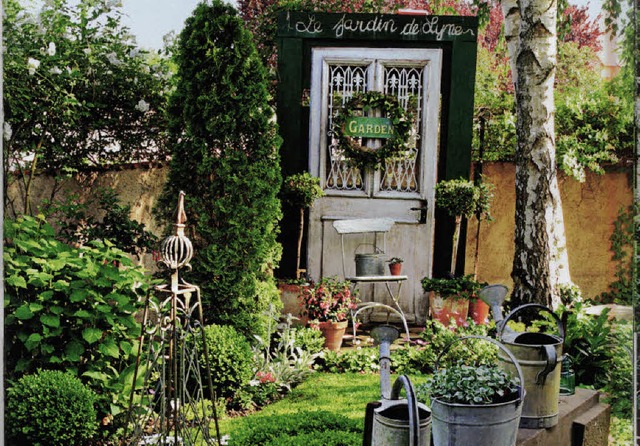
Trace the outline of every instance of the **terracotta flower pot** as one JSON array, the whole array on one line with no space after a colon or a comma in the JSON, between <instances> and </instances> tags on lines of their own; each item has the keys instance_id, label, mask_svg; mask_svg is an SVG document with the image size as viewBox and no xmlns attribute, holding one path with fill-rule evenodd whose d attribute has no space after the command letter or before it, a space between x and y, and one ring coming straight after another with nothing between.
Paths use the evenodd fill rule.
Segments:
<instances>
[{"instance_id":1,"label":"terracotta flower pot","mask_svg":"<svg viewBox=\"0 0 640 446\"><path fill-rule=\"evenodd\" d=\"M393 276L397 276L401 274L402 264L403 263L390 263L389 266L390 274Z\"/></svg>"},{"instance_id":2,"label":"terracotta flower pot","mask_svg":"<svg viewBox=\"0 0 640 446\"><path fill-rule=\"evenodd\" d=\"M319 322L319 328L322 333L324 337L324 347L332 351L339 351L342 343L342 339L347 329L348 321L344 321L336 322L327 321L327 322Z\"/></svg>"},{"instance_id":3,"label":"terracotta flower pot","mask_svg":"<svg viewBox=\"0 0 640 446\"><path fill-rule=\"evenodd\" d=\"M488 321L489 310L489 306L485 302L480 299L474 299L470 301L469 312L475 323L479 325L485 325Z\"/></svg>"},{"instance_id":4,"label":"terracotta flower pot","mask_svg":"<svg viewBox=\"0 0 640 446\"><path fill-rule=\"evenodd\" d=\"M429 297L429 302L432 319L441 322L443 325L448 326L451 318L454 318L457 326L465 325L469 309L469 301L466 299L461 299L454 296L442 297L433 292L430 292Z\"/></svg>"}]
</instances>

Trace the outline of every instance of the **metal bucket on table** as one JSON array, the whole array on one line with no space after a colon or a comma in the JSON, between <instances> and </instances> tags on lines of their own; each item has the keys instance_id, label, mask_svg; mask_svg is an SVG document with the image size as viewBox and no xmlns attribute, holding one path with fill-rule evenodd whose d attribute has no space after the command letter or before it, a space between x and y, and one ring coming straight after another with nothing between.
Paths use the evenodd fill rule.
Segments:
<instances>
[{"instance_id":1,"label":"metal bucket on table","mask_svg":"<svg viewBox=\"0 0 640 446\"><path fill-rule=\"evenodd\" d=\"M356 276L359 277L380 276L384 275L384 258L385 254L375 247L375 252L371 253L355 253L355 262ZM361 244L355 249L357 250Z\"/></svg>"},{"instance_id":2,"label":"metal bucket on table","mask_svg":"<svg viewBox=\"0 0 640 446\"><path fill-rule=\"evenodd\" d=\"M562 357L562 347L564 339L564 329L560 318L547 307L539 304L526 304L515 309L502 321L498 325L498 336L514 355L524 374L524 384L527 394L522 411L520 427L525 428L547 428L555 426L558 422L558 407ZM546 333L520 332L515 332L507 327L507 322L524 309L534 309L550 313L558 326L559 336ZM499 360L503 368L508 371L512 371L514 367L513 360L499 353Z\"/></svg>"}]
</instances>

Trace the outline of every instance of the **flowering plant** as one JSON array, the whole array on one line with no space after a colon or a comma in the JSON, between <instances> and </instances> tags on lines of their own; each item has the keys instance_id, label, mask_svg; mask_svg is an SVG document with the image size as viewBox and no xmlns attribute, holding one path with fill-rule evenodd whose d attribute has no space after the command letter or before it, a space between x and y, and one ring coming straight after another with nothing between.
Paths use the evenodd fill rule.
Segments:
<instances>
[{"instance_id":1,"label":"flowering plant","mask_svg":"<svg viewBox=\"0 0 640 446\"><path fill-rule=\"evenodd\" d=\"M349 310L355 309L359 300L352 290L348 281L341 281L334 277L329 278L322 278L317 284L313 284L303 289L299 297L300 303L303 309L302 314L308 316L312 325L317 325L317 323L330 321L335 322L343 321L347 319Z\"/></svg>"}]
</instances>

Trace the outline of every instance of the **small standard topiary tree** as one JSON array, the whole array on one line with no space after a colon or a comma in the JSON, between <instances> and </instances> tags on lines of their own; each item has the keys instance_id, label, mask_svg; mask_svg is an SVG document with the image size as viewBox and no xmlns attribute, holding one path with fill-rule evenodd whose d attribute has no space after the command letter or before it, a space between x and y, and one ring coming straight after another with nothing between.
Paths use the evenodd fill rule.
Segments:
<instances>
[{"instance_id":1,"label":"small standard topiary tree","mask_svg":"<svg viewBox=\"0 0 640 446\"><path fill-rule=\"evenodd\" d=\"M246 335L257 334L265 336L266 310L270 304L281 305L272 272L282 250L276 241L278 220L282 217L277 196L281 182L278 149L280 141L277 135L273 112L269 106L265 70L257 54L251 37L233 7L214 0L211 5L199 4L179 37L176 58L178 83L170 102L170 132L173 150L169 176L158 209L168 223L180 190L186 192L185 207L189 220L187 227L196 252L192 272L184 274L187 281L201 285L206 322L210 323L231 324Z\"/></svg>"},{"instance_id":2,"label":"small standard topiary tree","mask_svg":"<svg viewBox=\"0 0 640 446\"><path fill-rule=\"evenodd\" d=\"M7 390L6 411L6 431L10 444L41 446L54 446L85 445L97 429L97 415L94 406L97 397L91 390L84 386L80 380L70 374L60 371L44 370L31 375L25 375Z\"/></svg>"}]
</instances>

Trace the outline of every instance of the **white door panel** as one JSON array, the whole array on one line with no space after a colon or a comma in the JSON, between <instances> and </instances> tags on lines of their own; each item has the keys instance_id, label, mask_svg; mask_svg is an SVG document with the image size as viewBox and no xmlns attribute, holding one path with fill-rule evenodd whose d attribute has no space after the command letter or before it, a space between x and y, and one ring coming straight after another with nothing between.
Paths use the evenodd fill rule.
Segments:
<instances>
[{"instance_id":1,"label":"white door panel","mask_svg":"<svg viewBox=\"0 0 640 446\"><path fill-rule=\"evenodd\" d=\"M355 275L355 252L366 252L367 246L359 246L373 241L373 234L355 234L344 236L346 267L343 271L341 240L331 223L338 219L369 218L392 218L396 223L386 236L386 253L388 257L397 256L404 258L403 273L410 277L403 286L399 303L410 321L423 322L426 318L426 300L420 285L420 278L430 275L432 267L434 220L434 190L436 175L440 102L441 49L315 48L312 57L311 109L309 157L311 173L319 177L326 196L316 202L310 213L307 272L316 280L323 276L343 276ZM404 156L387 162L385 168L374 171L363 171L349 166L338 149L330 131L333 115L356 92L379 91L396 96L402 105L409 108L414 119L415 138ZM390 303L385 285L360 285L362 299ZM424 222L416 208L424 207L428 203Z\"/></svg>"}]
</instances>

